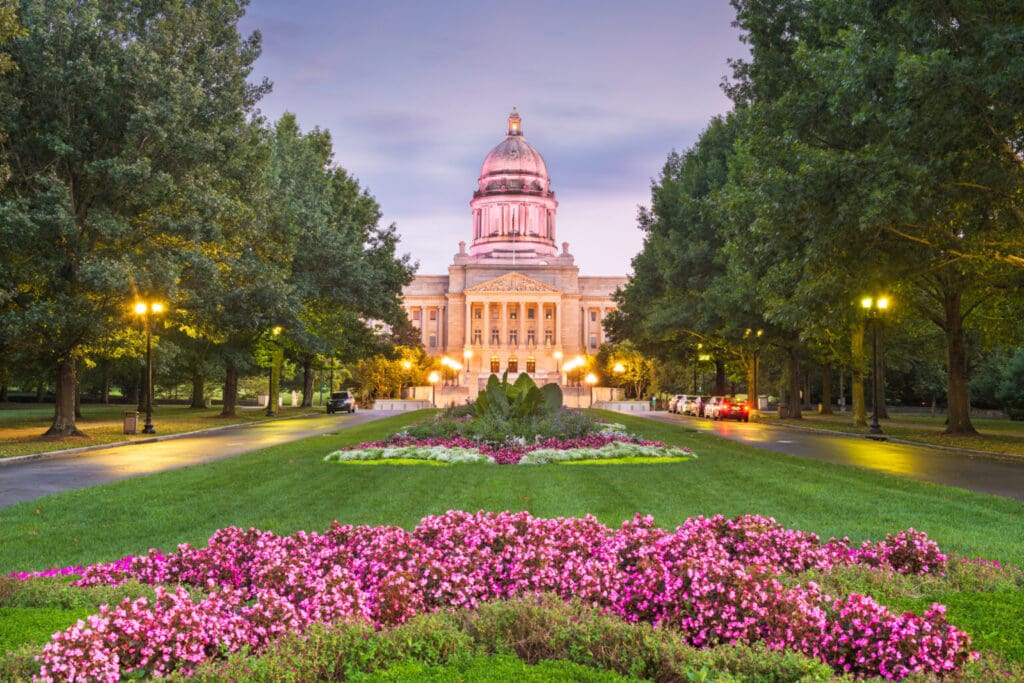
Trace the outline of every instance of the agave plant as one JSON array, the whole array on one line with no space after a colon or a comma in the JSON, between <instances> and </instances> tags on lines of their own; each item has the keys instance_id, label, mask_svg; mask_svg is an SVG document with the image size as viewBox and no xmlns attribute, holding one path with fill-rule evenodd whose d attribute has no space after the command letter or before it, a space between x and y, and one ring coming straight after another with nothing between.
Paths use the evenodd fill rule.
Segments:
<instances>
[{"instance_id":1,"label":"agave plant","mask_svg":"<svg viewBox=\"0 0 1024 683\"><path fill-rule=\"evenodd\" d=\"M563 399L560 387L556 384L550 383L539 388L528 374L520 374L515 383L508 383L506 371L500 380L494 373L490 376L485 391L480 393L474 405L475 417L493 416L507 420L531 416L538 416L557 411L561 408Z\"/></svg>"}]
</instances>

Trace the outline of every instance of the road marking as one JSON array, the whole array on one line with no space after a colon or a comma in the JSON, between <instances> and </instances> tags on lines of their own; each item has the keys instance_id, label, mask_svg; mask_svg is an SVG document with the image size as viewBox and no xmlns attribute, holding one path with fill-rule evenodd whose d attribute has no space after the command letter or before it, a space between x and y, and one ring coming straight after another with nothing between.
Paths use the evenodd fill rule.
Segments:
<instances>
[{"instance_id":1,"label":"road marking","mask_svg":"<svg viewBox=\"0 0 1024 683\"><path fill-rule=\"evenodd\" d=\"M778 440L777 443L786 444L790 444L795 442L791 440L790 440Z\"/></svg>"}]
</instances>

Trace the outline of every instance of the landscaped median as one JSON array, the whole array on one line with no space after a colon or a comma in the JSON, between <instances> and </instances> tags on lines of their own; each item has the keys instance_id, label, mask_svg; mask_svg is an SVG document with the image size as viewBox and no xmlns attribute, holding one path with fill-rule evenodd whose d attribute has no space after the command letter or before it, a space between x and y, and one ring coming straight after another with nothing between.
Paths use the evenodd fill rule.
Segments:
<instances>
[{"instance_id":1,"label":"landscaped median","mask_svg":"<svg viewBox=\"0 0 1024 683\"><path fill-rule=\"evenodd\" d=\"M384 630L429 612L476 609L487 603L547 592L631 622L643 622L669 630L694 647L761 643L770 650L787 650L827 663L837 673L897 680L916 673L950 674L975 658L968 635L946 622L942 605L934 604L921 614L893 612L866 595L828 595L817 583L792 581L803 572L841 572L848 567L893 574L942 576L950 560L924 534L911 529L857 547L844 538L821 543L814 534L784 528L771 519L757 516L692 518L672 532L656 527L652 518L639 515L612 530L591 517L543 519L525 513L453 512L426 518L411 532L395 527L358 527L336 524L323 533L301 532L287 537L255 529L222 528L203 549L182 545L175 554L157 552L103 564L57 571L81 574L76 586L116 585L129 580L156 586L155 600L127 598L56 635L41 652L39 680L121 680L122 675L188 673L208 660L242 650L258 654L279 638L304 633L316 624L362 622ZM26 582L52 573L17 575Z\"/></svg>"}]
</instances>

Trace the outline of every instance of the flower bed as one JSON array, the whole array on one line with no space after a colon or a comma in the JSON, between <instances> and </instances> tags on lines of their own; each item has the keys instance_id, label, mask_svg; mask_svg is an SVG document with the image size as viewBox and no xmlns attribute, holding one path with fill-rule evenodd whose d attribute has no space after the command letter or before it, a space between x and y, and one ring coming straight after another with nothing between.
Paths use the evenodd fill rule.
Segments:
<instances>
[{"instance_id":1,"label":"flower bed","mask_svg":"<svg viewBox=\"0 0 1024 683\"><path fill-rule=\"evenodd\" d=\"M353 618L382 626L401 623L419 613L450 608L471 608L485 602L538 592L574 597L631 621L643 621L678 631L683 640L697 646L760 641L775 649L788 649L821 659L842 673L898 679L917 671L942 673L954 670L973 656L968 636L946 622L941 604L921 614L895 614L865 595L827 596L813 583L785 587L782 575L859 563L909 573L942 572L947 559L924 534L911 529L856 548L846 539L821 543L813 533L785 529L768 517L691 518L673 532L657 528L650 517L637 516L617 529L606 528L593 517L540 519L526 513L454 512L424 519L411 533L395 527L356 527L334 524L324 534L301 532L285 537L253 529L226 528L217 532L204 549L183 545L170 556L157 552L85 568L77 585L114 584L130 579L159 586L155 602L126 600L55 636L42 652L40 680L115 680L134 672L158 676L175 669L187 672L204 659L247 648L256 653L284 632L302 632L312 624ZM194 604L182 585L206 587L208 597Z\"/></svg>"},{"instance_id":2,"label":"flower bed","mask_svg":"<svg viewBox=\"0 0 1024 683\"><path fill-rule=\"evenodd\" d=\"M369 442L330 453L323 459L328 462L399 459L427 460L454 464L467 463L516 464L546 464L571 461L637 457L688 460L696 457L690 449L666 445L660 442L646 440L614 430L607 430L579 438L568 439L550 438L529 444L522 440L510 440L498 445L462 437L419 438L401 434L387 441Z\"/></svg>"}]
</instances>

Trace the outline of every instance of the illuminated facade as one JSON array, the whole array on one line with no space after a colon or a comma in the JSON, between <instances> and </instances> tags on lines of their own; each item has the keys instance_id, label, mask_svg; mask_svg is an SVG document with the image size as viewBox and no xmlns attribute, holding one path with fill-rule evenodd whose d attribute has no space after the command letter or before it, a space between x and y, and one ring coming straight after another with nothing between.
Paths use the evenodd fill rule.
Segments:
<instances>
[{"instance_id":1,"label":"illuminated facade","mask_svg":"<svg viewBox=\"0 0 1024 683\"><path fill-rule=\"evenodd\" d=\"M508 119L507 135L485 158L472 200L472 240L468 249L463 241L446 275L420 275L403 290L404 306L429 355L450 358L452 367L462 366L456 385L467 385L472 396L491 373L509 372L510 379L523 372L529 373L539 384L565 381L564 365L579 355L593 354L605 340L602 322L615 305L611 297L616 288L626 283L626 277L581 277L566 241L559 252L556 240L556 201L543 157L523 138L521 117L514 109Z\"/></svg>"}]
</instances>

